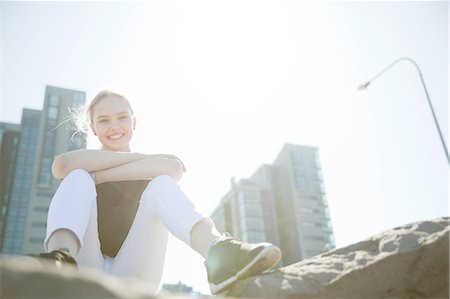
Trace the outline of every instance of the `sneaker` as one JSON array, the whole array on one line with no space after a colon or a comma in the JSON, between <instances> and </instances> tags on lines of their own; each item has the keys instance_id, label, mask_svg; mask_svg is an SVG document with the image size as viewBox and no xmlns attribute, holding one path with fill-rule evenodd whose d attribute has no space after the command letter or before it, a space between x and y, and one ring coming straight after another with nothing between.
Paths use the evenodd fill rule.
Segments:
<instances>
[{"instance_id":1,"label":"sneaker","mask_svg":"<svg viewBox=\"0 0 450 299\"><path fill-rule=\"evenodd\" d=\"M229 287L239 279L262 273L277 264L281 257L281 252L279 248L272 244L268 243L244 243L234 238L226 238L217 242L211 246L205 265L207 272L210 285L211 293L216 294L226 291Z\"/></svg>"},{"instance_id":2,"label":"sneaker","mask_svg":"<svg viewBox=\"0 0 450 299\"><path fill-rule=\"evenodd\" d=\"M36 256L38 258L50 262L46 264L48 264L52 265L58 269L62 268L64 264L65 265L69 265L73 267L78 268L78 266L76 260L66 252L61 250L55 250L49 253L42 253Z\"/></svg>"}]
</instances>

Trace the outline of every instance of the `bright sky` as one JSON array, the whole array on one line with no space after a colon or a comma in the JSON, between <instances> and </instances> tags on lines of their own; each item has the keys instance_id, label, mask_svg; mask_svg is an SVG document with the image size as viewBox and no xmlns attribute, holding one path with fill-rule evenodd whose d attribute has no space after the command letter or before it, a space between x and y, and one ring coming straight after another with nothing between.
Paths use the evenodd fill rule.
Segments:
<instances>
[{"instance_id":1,"label":"bright sky","mask_svg":"<svg viewBox=\"0 0 450 299\"><path fill-rule=\"evenodd\" d=\"M140 152L177 154L189 168L180 184L196 204L209 214L229 188L232 175L238 179L250 176L262 163L272 163L285 142L318 147L337 246L342 247L369 237L384 230L410 222L448 216L448 166L418 73L412 64L404 61L395 65L375 81L365 93L357 91L358 86L375 75L398 58L406 56L415 60L421 69L442 130L448 144L449 55L448 48L449 8L446 2L343 2L265 1L208 1L101 2L21 2L1 1L1 121L19 123L23 107L42 109L45 84L86 91L89 101L100 88L110 87L129 96L137 112L138 126L133 149ZM209 291L201 257L173 237L170 241L163 281L175 283L179 280L204 293ZM95 142L90 142L89 147L96 148Z\"/></svg>"}]
</instances>

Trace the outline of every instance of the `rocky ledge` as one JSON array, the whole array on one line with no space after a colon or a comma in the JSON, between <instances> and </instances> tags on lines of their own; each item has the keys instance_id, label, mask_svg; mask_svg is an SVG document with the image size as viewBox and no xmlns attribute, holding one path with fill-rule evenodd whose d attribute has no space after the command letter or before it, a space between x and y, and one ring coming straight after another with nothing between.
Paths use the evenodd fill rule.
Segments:
<instances>
[{"instance_id":1,"label":"rocky ledge","mask_svg":"<svg viewBox=\"0 0 450 299\"><path fill-rule=\"evenodd\" d=\"M430 221L423 221L401 226L374 236L366 240L344 248L333 250L315 257L284 267L267 274L251 277L236 283L228 295L234 297L257 298L428 298L449 298L449 218L441 218ZM72 269L57 271L41 266L31 258L16 258L0 257L0 298L155 298L137 281L118 279L104 274L83 269L76 271Z\"/></svg>"},{"instance_id":2,"label":"rocky ledge","mask_svg":"<svg viewBox=\"0 0 450 299\"><path fill-rule=\"evenodd\" d=\"M268 274L249 278L236 284L230 295L254 298L382 298L449 298L449 218L440 218L432 221L418 222L395 228L372 237L366 240L344 248L333 250L315 257L287 266Z\"/></svg>"}]
</instances>

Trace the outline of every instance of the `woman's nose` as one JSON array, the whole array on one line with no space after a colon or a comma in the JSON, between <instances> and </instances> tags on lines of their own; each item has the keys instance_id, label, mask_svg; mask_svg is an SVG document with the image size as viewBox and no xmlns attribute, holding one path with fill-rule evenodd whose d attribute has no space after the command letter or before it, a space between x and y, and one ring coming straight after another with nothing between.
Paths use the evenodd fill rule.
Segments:
<instances>
[{"instance_id":1,"label":"woman's nose","mask_svg":"<svg viewBox=\"0 0 450 299\"><path fill-rule=\"evenodd\" d=\"M113 128L118 126L120 124L116 121L111 121L110 123L110 127L112 127Z\"/></svg>"}]
</instances>

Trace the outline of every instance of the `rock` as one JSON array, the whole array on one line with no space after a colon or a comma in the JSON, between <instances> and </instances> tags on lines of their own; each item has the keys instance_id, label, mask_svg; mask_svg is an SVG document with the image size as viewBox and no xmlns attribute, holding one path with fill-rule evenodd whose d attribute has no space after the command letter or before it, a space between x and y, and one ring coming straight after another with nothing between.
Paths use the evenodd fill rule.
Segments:
<instances>
[{"instance_id":1,"label":"rock","mask_svg":"<svg viewBox=\"0 0 450 299\"><path fill-rule=\"evenodd\" d=\"M228 295L237 297L258 298L430 298L449 298L449 218L441 218L433 221L418 222L393 229L356 244L319 255L279 269L270 273L253 277L237 282ZM129 279L120 279L98 271L86 269L75 270L70 268L59 271L43 266L31 257L12 258L8 257L0 257L0 298L138 298L147 299L154 298L140 282ZM166 293L158 295L165 298L173 296Z\"/></svg>"},{"instance_id":2,"label":"rock","mask_svg":"<svg viewBox=\"0 0 450 299\"><path fill-rule=\"evenodd\" d=\"M120 279L103 273L99 271L87 269L81 269L77 270L71 267L56 270L51 267L42 265L35 259L31 257L8 257L2 256L0 259L0 298L4 299L11 298L88 298L96 299L99 298L132 298L147 299L154 298L139 281L128 279Z\"/></svg>"},{"instance_id":3,"label":"rock","mask_svg":"<svg viewBox=\"0 0 450 299\"><path fill-rule=\"evenodd\" d=\"M341 249L336 249L282 268L270 273L248 278L235 284L229 295L238 297L259 298L433 298L449 298L449 218L440 218L435 220L414 223L399 227L374 236L369 239Z\"/></svg>"}]
</instances>

